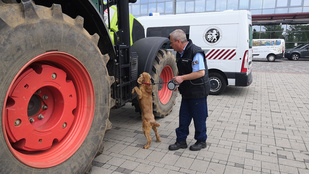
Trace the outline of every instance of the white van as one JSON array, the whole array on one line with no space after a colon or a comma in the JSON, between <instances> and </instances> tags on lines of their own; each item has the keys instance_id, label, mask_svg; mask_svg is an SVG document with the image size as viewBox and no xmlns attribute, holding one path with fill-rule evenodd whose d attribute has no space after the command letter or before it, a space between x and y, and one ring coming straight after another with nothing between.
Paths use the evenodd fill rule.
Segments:
<instances>
[{"instance_id":1,"label":"white van","mask_svg":"<svg viewBox=\"0 0 309 174\"><path fill-rule=\"evenodd\" d=\"M234 11L217 12L202 13L186 14L151 16L139 17L138 19L145 28L146 37L158 36L169 37L169 34L176 29L182 29L187 34L187 38L191 39L193 43L202 48L205 52L208 67L211 86L210 94L219 94L225 89L227 85L244 86L249 86L252 82L252 75L251 71L252 63L252 24L250 12L245 10Z\"/></svg>"},{"instance_id":2,"label":"white van","mask_svg":"<svg viewBox=\"0 0 309 174\"><path fill-rule=\"evenodd\" d=\"M253 52L253 59L266 59L271 62L275 61L275 59L279 59L284 57L285 49L285 40L283 39L253 39L253 48L252 46Z\"/></svg>"}]
</instances>

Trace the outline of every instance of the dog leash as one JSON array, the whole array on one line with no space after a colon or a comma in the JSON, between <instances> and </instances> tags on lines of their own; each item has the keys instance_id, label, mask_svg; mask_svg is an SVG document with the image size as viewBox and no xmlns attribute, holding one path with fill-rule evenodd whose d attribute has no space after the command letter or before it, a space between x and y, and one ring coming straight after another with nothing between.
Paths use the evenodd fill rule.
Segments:
<instances>
[{"instance_id":1,"label":"dog leash","mask_svg":"<svg viewBox=\"0 0 309 174\"><path fill-rule=\"evenodd\" d=\"M172 79L168 82L160 82L154 83L156 82L148 83L144 83L142 84L149 85L163 84L167 84L168 89L170 90L174 90L180 85L173 80L175 79Z\"/></svg>"},{"instance_id":2,"label":"dog leash","mask_svg":"<svg viewBox=\"0 0 309 174\"><path fill-rule=\"evenodd\" d=\"M167 84L169 82L156 82L158 83L152 82L154 83L143 83L141 84L150 85L163 84Z\"/></svg>"}]
</instances>

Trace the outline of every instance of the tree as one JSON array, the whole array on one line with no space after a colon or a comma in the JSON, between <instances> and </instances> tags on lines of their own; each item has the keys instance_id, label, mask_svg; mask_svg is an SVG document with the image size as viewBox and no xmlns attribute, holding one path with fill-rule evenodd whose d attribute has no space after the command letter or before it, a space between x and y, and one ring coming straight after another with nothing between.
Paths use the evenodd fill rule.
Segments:
<instances>
[{"instance_id":1,"label":"tree","mask_svg":"<svg viewBox=\"0 0 309 174\"><path fill-rule=\"evenodd\" d=\"M304 43L308 43L309 41L309 27L306 23L306 25L290 25L286 31L286 37L285 35L287 46L285 47L289 48L294 47L296 45Z\"/></svg>"},{"instance_id":2,"label":"tree","mask_svg":"<svg viewBox=\"0 0 309 174\"><path fill-rule=\"evenodd\" d=\"M284 38L283 34L283 30L285 30L280 26L282 25L267 25L263 26L264 31L257 32L254 28L253 33L253 38L256 39L268 39L273 38L275 39L280 38Z\"/></svg>"},{"instance_id":3,"label":"tree","mask_svg":"<svg viewBox=\"0 0 309 174\"><path fill-rule=\"evenodd\" d=\"M269 26L264 26L265 31L269 36L269 38L273 38L275 39L280 38L284 38L283 34L283 30L285 30L280 26L282 25L267 25Z\"/></svg>"},{"instance_id":4,"label":"tree","mask_svg":"<svg viewBox=\"0 0 309 174\"><path fill-rule=\"evenodd\" d=\"M309 40L309 26L307 25L290 25L288 29L287 30L286 35L287 41L292 42L308 42Z\"/></svg>"}]
</instances>

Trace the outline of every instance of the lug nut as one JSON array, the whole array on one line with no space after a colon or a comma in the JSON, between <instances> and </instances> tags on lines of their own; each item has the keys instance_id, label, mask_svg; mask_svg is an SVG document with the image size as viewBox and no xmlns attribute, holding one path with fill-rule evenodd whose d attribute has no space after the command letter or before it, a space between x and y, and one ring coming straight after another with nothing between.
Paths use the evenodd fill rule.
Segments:
<instances>
[{"instance_id":1,"label":"lug nut","mask_svg":"<svg viewBox=\"0 0 309 174\"><path fill-rule=\"evenodd\" d=\"M35 120L33 118L29 118L30 123L33 123Z\"/></svg>"},{"instance_id":2,"label":"lug nut","mask_svg":"<svg viewBox=\"0 0 309 174\"><path fill-rule=\"evenodd\" d=\"M39 114L38 119L41 120L45 117L41 114Z\"/></svg>"},{"instance_id":3,"label":"lug nut","mask_svg":"<svg viewBox=\"0 0 309 174\"><path fill-rule=\"evenodd\" d=\"M66 128L67 124L68 123L63 123L63 126L61 127Z\"/></svg>"},{"instance_id":4,"label":"lug nut","mask_svg":"<svg viewBox=\"0 0 309 174\"><path fill-rule=\"evenodd\" d=\"M18 120L15 120L15 126L19 126L21 124L21 120L20 119L16 119Z\"/></svg>"},{"instance_id":5,"label":"lug nut","mask_svg":"<svg viewBox=\"0 0 309 174\"><path fill-rule=\"evenodd\" d=\"M53 80L57 78L57 74L55 72L54 74L53 72L52 77Z\"/></svg>"},{"instance_id":6,"label":"lug nut","mask_svg":"<svg viewBox=\"0 0 309 174\"><path fill-rule=\"evenodd\" d=\"M43 95L43 100L47 100L48 98L48 96L47 95Z\"/></svg>"},{"instance_id":7,"label":"lug nut","mask_svg":"<svg viewBox=\"0 0 309 174\"><path fill-rule=\"evenodd\" d=\"M48 108L48 106L47 105L43 105L42 108L43 110L47 110Z\"/></svg>"}]
</instances>

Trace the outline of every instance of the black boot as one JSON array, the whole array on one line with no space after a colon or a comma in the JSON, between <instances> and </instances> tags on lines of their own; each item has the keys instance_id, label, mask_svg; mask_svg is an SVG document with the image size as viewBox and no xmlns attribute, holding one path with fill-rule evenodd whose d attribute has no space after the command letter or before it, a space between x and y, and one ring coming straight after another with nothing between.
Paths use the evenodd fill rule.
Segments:
<instances>
[{"instance_id":1,"label":"black boot","mask_svg":"<svg viewBox=\"0 0 309 174\"><path fill-rule=\"evenodd\" d=\"M201 141L197 141L195 144L190 146L190 150L193 151L198 151L202 149L202 148L206 148L207 144L206 146L206 141L202 142Z\"/></svg>"},{"instance_id":2,"label":"black boot","mask_svg":"<svg viewBox=\"0 0 309 174\"><path fill-rule=\"evenodd\" d=\"M176 142L176 143L169 146L169 150L173 151L176 150L180 149L181 148L187 148L187 144L186 141L181 141L183 142Z\"/></svg>"}]
</instances>

